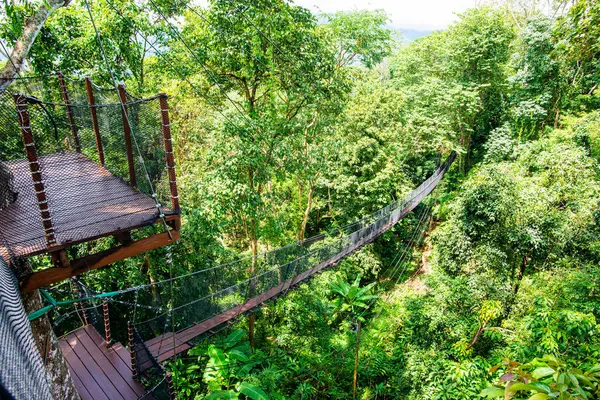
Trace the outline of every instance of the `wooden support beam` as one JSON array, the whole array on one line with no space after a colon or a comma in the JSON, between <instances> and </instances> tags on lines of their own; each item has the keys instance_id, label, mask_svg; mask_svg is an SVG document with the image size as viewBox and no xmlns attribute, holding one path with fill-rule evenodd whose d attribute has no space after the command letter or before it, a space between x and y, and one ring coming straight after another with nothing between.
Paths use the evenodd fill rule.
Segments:
<instances>
[{"instance_id":1,"label":"wooden support beam","mask_svg":"<svg viewBox=\"0 0 600 400\"><path fill-rule=\"evenodd\" d=\"M92 83L90 78L85 78L86 88L87 92L88 102L90 106L90 110L92 122L100 164L105 167L105 162L103 146L101 139L98 121L94 95L93 90Z\"/></svg>"},{"instance_id":2,"label":"wooden support beam","mask_svg":"<svg viewBox=\"0 0 600 400\"><path fill-rule=\"evenodd\" d=\"M172 240L170 240L168 232L166 232L133 242L127 245L123 245L92 255L71 261L70 267L55 267L46 269L32 274L25 278L21 283L21 291L25 293L43 287L53 284L84 273L93 270L100 268L121 260L164 246L179 240L180 236L179 231L171 231Z\"/></svg>"},{"instance_id":3,"label":"wooden support beam","mask_svg":"<svg viewBox=\"0 0 600 400\"><path fill-rule=\"evenodd\" d=\"M136 187L136 176L134 162L132 143L131 136L131 129L128 112L126 92L124 84L120 84L118 88L120 100L122 104L121 110L123 123L124 135L128 164L129 172L129 182L132 187Z\"/></svg>"},{"instance_id":4,"label":"wooden support beam","mask_svg":"<svg viewBox=\"0 0 600 400\"><path fill-rule=\"evenodd\" d=\"M74 140L75 148L78 153L81 153L81 148L77 128L75 124L69 95L65 83L63 74L58 71L57 75L59 82L61 93L65 106L69 123L73 136Z\"/></svg>"},{"instance_id":5,"label":"wooden support beam","mask_svg":"<svg viewBox=\"0 0 600 400\"><path fill-rule=\"evenodd\" d=\"M168 96L164 93L159 93L159 100L161 111L161 124L164 142L165 154L165 161L167 165L172 207L173 211L179 213L180 209L179 199L176 181L175 166L171 132L169 115Z\"/></svg>"},{"instance_id":6,"label":"wooden support beam","mask_svg":"<svg viewBox=\"0 0 600 400\"><path fill-rule=\"evenodd\" d=\"M57 243L47 196L34 141L33 134L31 129L26 97L20 94L15 94L14 99L18 116L22 137L26 152L31 176L42 223L48 248L54 247Z\"/></svg>"},{"instance_id":7,"label":"wooden support beam","mask_svg":"<svg viewBox=\"0 0 600 400\"><path fill-rule=\"evenodd\" d=\"M114 235L115 240L121 244L130 244L132 241L131 231L123 231L125 232L120 232Z\"/></svg>"}]
</instances>

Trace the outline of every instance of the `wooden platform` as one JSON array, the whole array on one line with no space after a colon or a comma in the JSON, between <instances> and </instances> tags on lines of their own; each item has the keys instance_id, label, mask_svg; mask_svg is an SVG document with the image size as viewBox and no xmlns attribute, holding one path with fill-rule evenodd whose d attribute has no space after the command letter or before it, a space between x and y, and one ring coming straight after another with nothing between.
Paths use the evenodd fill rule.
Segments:
<instances>
[{"instance_id":1,"label":"wooden platform","mask_svg":"<svg viewBox=\"0 0 600 400\"><path fill-rule=\"evenodd\" d=\"M108 349L104 340L92 326L87 325L71 333L60 340L60 345L69 366L69 370L77 390L83 400L136 400L147 392L142 385L134 380L130 366L130 353L119 343L115 343Z\"/></svg>"},{"instance_id":2,"label":"wooden platform","mask_svg":"<svg viewBox=\"0 0 600 400\"><path fill-rule=\"evenodd\" d=\"M59 247L65 247L123 231L127 231L152 224L157 218L158 212L153 199L131 187L121 179L112 175L108 170L92 161L82 154L74 152L65 152L40 157L39 161L57 241ZM14 256L31 256L47 251L47 246L27 160L18 160L5 163L14 175L15 189L18 193L18 200L0 213L0 230ZM0 255L7 256L7 247L0 242ZM168 215L173 213L163 207L162 212Z\"/></svg>"}]
</instances>

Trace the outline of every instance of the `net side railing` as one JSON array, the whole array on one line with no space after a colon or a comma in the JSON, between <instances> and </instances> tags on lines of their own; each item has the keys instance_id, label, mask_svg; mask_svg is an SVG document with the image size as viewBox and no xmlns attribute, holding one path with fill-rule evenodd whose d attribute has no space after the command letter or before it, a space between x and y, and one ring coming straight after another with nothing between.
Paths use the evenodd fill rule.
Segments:
<instances>
[{"instance_id":1,"label":"net side railing","mask_svg":"<svg viewBox=\"0 0 600 400\"><path fill-rule=\"evenodd\" d=\"M145 309L138 308L137 319L133 325L136 335L136 351L137 367L140 373L177 353L190 347L208 333L231 320L260 306L265 302L284 294L300 282L329 267L377 238L410 212L429 194L433 191L455 159L453 152L438 170L401 201L397 201L371 215L341 230L339 236L320 235L316 238L309 238L310 244L305 241L266 253L258 257L240 260L223 268L217 267L135 291L135 303L149 307Z\"/></svg>"},{"instance_id":2,"label":"net side railing","mask_svg":"<svg viewBox=\"0 0 600 400\"><path fill-rule=\"evenodd\" d=\"M15 240L10 244L18 255L29 255L41 253L56 244L69 244L98 237L127 228L149 225L161 216L180 213L174 171L174 161L170 133L167 97L162 95L147 99L127 100L131 98L122 87L125 103L121 105L115 90L113 98L107 95L98 96L100 103L89 97L87 103L70 103L71 99L82 100L82 90L74 90L67 103L43 101L35 97L5 93L0 97L1 121L7 123L1 129L0 160L13 173L14 187L20 199L20 205L4 209L1 229ZM98 89L92 86L92 97Z\"/></svg>"}]
</instances>

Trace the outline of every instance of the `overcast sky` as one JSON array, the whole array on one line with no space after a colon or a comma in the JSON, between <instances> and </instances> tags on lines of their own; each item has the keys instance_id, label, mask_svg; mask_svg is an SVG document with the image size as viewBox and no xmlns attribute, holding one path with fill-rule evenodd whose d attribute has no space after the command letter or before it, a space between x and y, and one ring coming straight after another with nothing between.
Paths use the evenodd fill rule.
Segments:
<instances>
[{"instance_id":1,"label":"overcast sky","mask_svg":"<svg viewBox=\"0 0 600 400\"><path fill-rule=\"evenodd\" d=\"M391 24L394 28L428 30L445 28L456 18L455 13L459 13L471 7L475 6L477 0L293 0L295 4L308 8L314 11L320 11L328 13L336 11L348 10L375 9L384 9L389 15L391 20Z\"/></svg>"}]
</instances>

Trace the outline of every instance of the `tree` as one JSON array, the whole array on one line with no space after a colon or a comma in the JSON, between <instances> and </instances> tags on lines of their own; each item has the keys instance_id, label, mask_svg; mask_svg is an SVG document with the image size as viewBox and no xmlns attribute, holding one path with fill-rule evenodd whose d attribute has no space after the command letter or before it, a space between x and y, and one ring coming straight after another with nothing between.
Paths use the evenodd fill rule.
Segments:
<instances>
[{"instance_id":1,"label":"tree","mask_svg":"<svg viewBox=\"0 0 600 400\"><path fill-rule=\"evenodd\" d=\"M392 31L385 26L389 18L384 10L369 11L362 10L360 11L338 12L326 15L327 24L323 25L323 30L331 36L331 40L336 47L337 59L337 68L354 64L361 64L370 68L381 62L390 53L392 45Z\"/></svg>"},{"instance_id":2,"label":"tree","mask_svg":"<svg viewBox=\"0 0 600 400\"><path fill-rule=\"evenodd\" d=\"M16 40L15 40L11 54L7 56L9 60L0 72L0 94L5 90L15 77L19 74L23 67L25 61L40 31L50 15L60 8L68 5L71 0L48 0L35 8L27 6L23 7L19 7L4 1L7 16L9 20L8 23Z\"/></svg>"}]
</instances>

